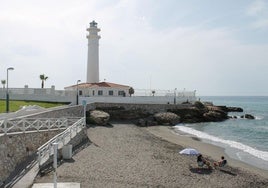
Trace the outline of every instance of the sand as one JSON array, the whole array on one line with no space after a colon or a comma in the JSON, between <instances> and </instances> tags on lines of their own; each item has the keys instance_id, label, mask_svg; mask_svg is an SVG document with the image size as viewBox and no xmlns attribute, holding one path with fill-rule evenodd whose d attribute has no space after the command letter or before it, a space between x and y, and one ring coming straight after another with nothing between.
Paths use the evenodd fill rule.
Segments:
<instances>
[{"instance_id":1,"label":"sand","mask_svg":"<svg viewBox=\"0 0 268 188\"><path fill-rule=\"evenodd\" d=\"M178 138L170 131L169 127L155 126L157 127L138 127L132 124L119 124L115 123L110 127L104 127L96 126L88 129L88 136L92 143L89 146L73 156L73 161L65 162L58 167L57 173L59 182L76 182L81 183L81 188L94 187L155 187L237 187L268 187L268 181L267 174L257 169L252 170L244 167L240 164L239 168L227 166L222 169L216 169L210 170L206 168L198 169L196 162L196 157L181 155L178 152L185 147L190 146L194 146L198 149L213 162L212 158L217 160L224 151L220 148L203 143L194 138L182 136ZM53 182L53 174L50 173L44 176L35 178L35 182ZM232 166L235 161L228 159Z\"/></svg>"}]
</instances>

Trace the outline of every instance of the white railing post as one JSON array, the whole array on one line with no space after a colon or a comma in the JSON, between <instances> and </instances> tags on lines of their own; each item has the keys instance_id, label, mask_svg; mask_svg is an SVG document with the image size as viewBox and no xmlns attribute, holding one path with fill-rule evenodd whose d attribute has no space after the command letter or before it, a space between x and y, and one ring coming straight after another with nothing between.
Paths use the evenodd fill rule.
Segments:
<instances>
[{"instance_id":1,"label":"white railing post","mask_svg":"<svg viewBox=\"0 0 268 188\"><path fill-rule=\"evenodd\" d=\"M7 120L5 118L4 123L4 134L7 135Z\"/></svg>"},{"instance_id":2,"label":"white railing post","mask_svg":"<svg viewBox=\"0 0 268 188\"><path fill-rule=\"evenodd\" d=\"M48 119L48 130L52 129L51 128L51 125L50 127L51 123L51 119Z\"/></svg>"},{"instance_id":3,"label":"white railing post","mask_svg":"<svg viewBox=\"0 0 268 188\"><path fill-rule=\"evenodd\" d=\"M65 118L65 126L67 129L68 125L68 120L69 119Z\"/></svg>"},{"instance_id":4,"label":"white railing post","mask_svg":"<svg viewBox=\"0 0 268 188\"><path fill-rule=\"evenodd\" d=\"M23 133L25 133L26 132L25 127L25 121L26 121L23 117L22 121L23 127L22 125L23 129Z\"/></svg>"},{"instance_id":5,"label":"white railing post","mask_svg":"<svg viewBox=\"0 0 268 188\"><path fill-rule=\"evenodd\" d=\"M38 127L37 131L39 132L40 128L40 123L41 122L37 121L37 127Z\"/></svg>"}]
</instances>

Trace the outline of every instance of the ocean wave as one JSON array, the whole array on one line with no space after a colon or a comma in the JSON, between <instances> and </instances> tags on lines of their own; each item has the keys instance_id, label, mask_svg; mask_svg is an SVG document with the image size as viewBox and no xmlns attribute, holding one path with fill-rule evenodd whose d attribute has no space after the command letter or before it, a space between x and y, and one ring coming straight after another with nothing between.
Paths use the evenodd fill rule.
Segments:
<instances>
[{"instance_id":1,"label":"ocean wave","mask_svg":"<svg viewBox=\"0 0 268 188\"><path fill-rule=\"evenodd\" d=\"M228 145L228 146L236 149L241 150L244 152L246 152L254 156L263 160L268 161L268 152L264 151L261 151L246 145L235 141L229 140L225 140L221 138L216 137L200 131L188 127L182 126L175 126L175 128L183 132L184 132L197 136L197 137L213 141L213 142L217 142L219 143Z\"/></svg>"},{"instance_id":2,"label":"ocean wave","mask_svg":"<svg viewBox=\"0 0 268 188\"><path fill-rule=\"evenodd\" d=\"M261 120L265 118L262 116L255 116L256 121L257 120Z\"/></svg>"}]
</instances>

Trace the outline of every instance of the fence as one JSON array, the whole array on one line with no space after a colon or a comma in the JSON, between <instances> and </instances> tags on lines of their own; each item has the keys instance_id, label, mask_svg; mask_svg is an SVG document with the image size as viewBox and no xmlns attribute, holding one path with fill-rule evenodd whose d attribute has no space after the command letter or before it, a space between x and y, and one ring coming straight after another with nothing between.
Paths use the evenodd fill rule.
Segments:
<instances>
[{"instance_id":1,"label":"fence","mask_svg":"<svg viewBox=\"0 0 268 188\"><path fill-rule=\"evenodd\" d=\"M74 137L84 128L85 124L85 118L83 117L75 122L74 124L61 133L57 135L40 147L39 147L37 151L38 155L38 161L39 167L47 161L50 157L50 156L54 154L53 145L53 143L58 143L58 149L60 149L66 144Z\"/></svg>"},{"instance_id":2,"label":"fence","mask_svg":"<svg viewBox=\"0 0 268 188\"><path fill-rule=\"evenodd\" d=\"M71 125L79 119L77 118L28 118L21 118L23 119L5 120L0 120L0 135L3 134L5 135L17 133L21 132L24 133L32 131L52 130L65 129L70 125Z\"/></svg>"}]
</instances>

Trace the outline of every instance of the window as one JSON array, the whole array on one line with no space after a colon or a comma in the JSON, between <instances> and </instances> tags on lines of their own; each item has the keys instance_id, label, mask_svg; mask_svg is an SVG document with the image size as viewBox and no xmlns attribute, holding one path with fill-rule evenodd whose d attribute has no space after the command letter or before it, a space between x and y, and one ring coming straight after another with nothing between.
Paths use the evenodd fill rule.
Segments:
<instances>
[{"instance_id":1,"label":"window","mask_svg":"<svg viewBox=\"0 0 268 188\"><path fill-rule=\"evenodd\" d=\"M79 96L83 95L82 94L82 90L79 90Z\"/></svg>"},{"instance_id":2,"label":"window","mask_svg":"<svg viewBox=\"0 0 268 188\"><path fill-rule=\"evenodd\" d=\"M113 94L113 90L109 90L109 95L112 96Z\"/></svg>"},{"instance_id":3,"label":"window","mask_svg":"<svg viewBox=\"0 0 268 188\"><path fill-rule=\"evenodd\" d=\"M92 93L93 97L95 94L95 90L93 90Z\"/></svg>"},{"instance_id":4,"label":"window","mask_svg":"<svg viewBox=\"0 0 268 188\"><path fill-rule=\"evenodd\" d=\"M103 91L102 90L98 90L98 95L103 95Z\"/></svg>"},{"instance_id":5,"label":"window","mask_svg":"<svg viewBox=\"0 0 268 188\"><path fill-rule=\"evenodd\" d=\"M125 96L125 92L123 91L118 91L118 95L121 96Z\"/></svg>"}]
</instances>

